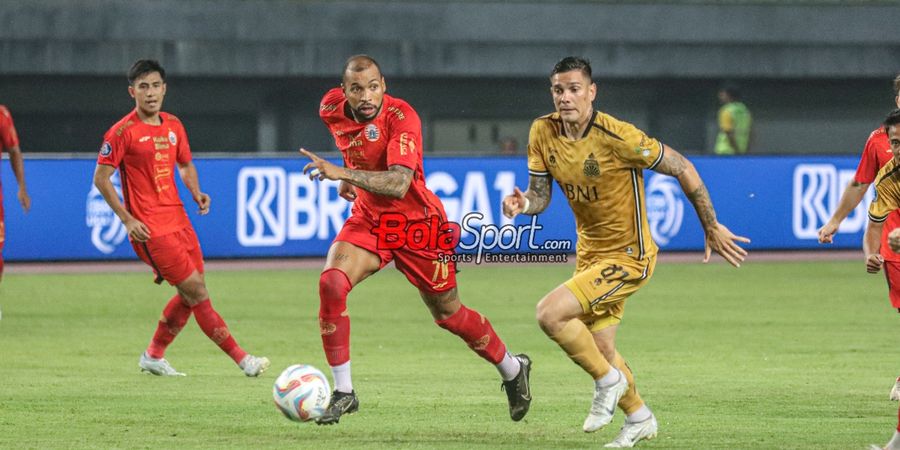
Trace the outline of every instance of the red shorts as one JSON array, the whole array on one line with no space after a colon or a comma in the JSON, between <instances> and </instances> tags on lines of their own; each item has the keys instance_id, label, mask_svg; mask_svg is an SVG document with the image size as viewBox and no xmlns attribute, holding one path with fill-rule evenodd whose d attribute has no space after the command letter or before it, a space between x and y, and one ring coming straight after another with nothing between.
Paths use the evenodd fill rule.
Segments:
<instances>
[{"instance_id":1,"label":"red shorts","mask_svg":"<svg viewBox=\"0 0 900 450\"><path fill-rule=\"evenodd\" d=\"M889 289L889 297L892 307L897 308L900 313L900 261L885 261L883 267Z\"/></svg>"},{"instance_id":2,"label":"red shorts","mask_svg":"<svg viewBox=\"0 0 900 450\"><path fill-rule=\"evenodd\" d=\"M432 249L411 250L406 247L391 250L379 249L377 241L377 235L371 231L376 226L366 219L352 215L345 223L334 241L343 241L364 249L377 255L381 262L380 267L383 267L393 260L397 269L406 276L410 283L422 291L433 293L444 292L456 287L456 269L454 260L441 259L441 255L453 255L452 251Z\"/></svg>"},{"instance_id":3,"label":"red shorts","mask_svg":"<svg viewBox=\"0 0 900 450\"><path fill-rule=\"evenodd\" d=\"M132 241L132 245L138 257L152 268L156 276L155 283L160 284L163 279L173 286L177 285L186 280L195 270L200 273L204 273L203 257L199 242L192 227L189 226L177 232L155 237L143 243Z\"/></svg>"}]
</instances>

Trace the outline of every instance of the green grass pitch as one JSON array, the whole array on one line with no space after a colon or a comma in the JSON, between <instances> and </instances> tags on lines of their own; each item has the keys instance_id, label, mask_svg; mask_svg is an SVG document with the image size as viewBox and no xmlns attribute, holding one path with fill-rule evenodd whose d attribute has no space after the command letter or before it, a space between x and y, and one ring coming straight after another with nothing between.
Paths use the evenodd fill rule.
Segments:
<instances>
[{"instance_id":1,"label":"green grass pitch","mask_svg":"<svg viewBox=\"0 0 900 450\"><path fill-rule=\"evenodd\" d=\"M462 301L487 316L513 352L527 352L534 361L532 410L523 422L511 423L496 369L473 354L458 338L435 326L413 288L392 268L365 281L350 294L354 383L361 400L360 412L329 428L290 422L273 408L271 384L281 370L294 363L310 363L329 373L321 349L316 316L318 270L209 272L208 285L215 305L244 349L270 358L274 366L259 379L249 379L202 334L193 319L167 352L168 360L188 377L162 378L139 374L137 361L173 288L151 284L149 274L7 275L0 286L0 448L484 448L599 448L615 436L623 418L620 411L609 428L587 435L580 428L591 400L592 382L537 328L533 308L541 296L571 275L571 265L501 266L465 266L459 276ZM651 282L629 301L617 344L637 375L639 389L660 421L659 438L638 445L642 448L745 448L850 449L887 441L896 423L897 404L887 399L894 377L900 374L897 347L900 316L889 307L884 276L866 275L862 262L749 263L739 270L723 265L660 263Z\"/></svg>"}]
</instances>

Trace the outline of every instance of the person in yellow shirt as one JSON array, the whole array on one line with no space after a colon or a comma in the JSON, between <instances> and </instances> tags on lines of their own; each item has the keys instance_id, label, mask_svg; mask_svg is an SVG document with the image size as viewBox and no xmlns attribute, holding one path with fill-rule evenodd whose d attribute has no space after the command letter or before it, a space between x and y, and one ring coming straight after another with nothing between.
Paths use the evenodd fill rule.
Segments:
<instances>
[{"instance_id":1,"label":"person in yellow shirt","mask_svg":"<svg viewBox=\"0 0 900 450\"><path fill-rule=\"evenodd\" d=\"M551 92L556 112L536 119L531 128L528 145L529 187L524 193L517 187L503 201L503 213L511 218L519 214L540 214L551 201L551 180L557 180L575 216L578 239L576 247L577 258L575 275L544 296L537 305L537 319L542 330L563 349L570 358L596 380L592 406L583 426L585 432L597 431L611 422L617 404L627 415L625 424L617 437L606 447L631 447L640 440L656 437L658 425L655 417L638 394L631 371L615 347L615 335L623 314L625 300L648 281L653 272L658 250L649 231L644 197L643 168L676 177L697 212L706 235L705 263L713 250L738 268L748 253L737 243L750 240L736 235L718 221L708 192L693 165L678 152L656 140L630 124L593 109L597 89L588 60L576 57L567 57L558 62L550 75Z\"/></svg>"},{"instance_id":2,"label":"person in yellow shirt","mask_svg":"<svg viewBox=\"0 0 900 450\"><path fill-rule=\"evenodd\" d=\"M739 155L746 154L749 148L751 138L752 116L749 110L741 100L740 90L734 85L729 84L721 88L718 92L718 98L721 104L718 114L718 122L719 132L717 136L714 151L718 155Z\"/></svg>"}]
</instances>

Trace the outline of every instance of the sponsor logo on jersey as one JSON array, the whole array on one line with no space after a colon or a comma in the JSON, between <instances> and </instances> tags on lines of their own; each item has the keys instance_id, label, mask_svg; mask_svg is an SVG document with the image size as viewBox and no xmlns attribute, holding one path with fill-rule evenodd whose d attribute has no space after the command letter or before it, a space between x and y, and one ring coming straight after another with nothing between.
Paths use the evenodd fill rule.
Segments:
<instances>
[{"instance_id":1,"label":"sponsor logo on jersey","mask_svg":"<svg viewBox=\"0 0 900 450\"><path fill-rule=\"evenodd\" d=\"M111 154L112 150L110 143L106 141L104 141L101 146L100 149L99 154L104 157L108 156Z\"/></svg>"},{"instance_id":2,"label":"sponsor logo on jersey","mask_svg":"<svg viewBox=\"0 0 900 450\"><path fill-rule=\"evenodd\" d=\"M96 187L93 185L87 196L85 214L86 224L91 230L91 241L95 248L104 254L109 254L114 252L127 236L127 231L125 227L109 206ZM120 199L122 198L121 182L117 171L110 179Z\"/></svg>"},{"instance_id":3,"label":"sponsor logo on jersey","mask_svg":"<svg viewBox=\"0 0 900 450\"><path fill-rule=\"evenodd\" d=\"M371 142L374 142L378 140L380 136L380 131L378 127L374 124L368 124L365 128L364 132L367 140Z\"/></svg>"},{"instance_id":4,"label":"sponsor logo on jersey","mask_svg":"<svg viewBox=\"0 0 900 450\"><path fill-rule=\"evenodd\" d=\"M648 180L646 186L646 207L648 222L652 236L657 244L665 247L679 232L682 224L684 208L684 201L680 186L675 178L665 175L653 173Z\"/></svg>"},{"instance_id":5,"label":"sponsor logo on jersey","mask_svg":"<svg viewBox=\"0 0 900 450\"><path fill-rule=\"evenodd\" d=\"M140 143L142 143L148 141L150 138L150 136L143 136L137 141Z\"/></svg>"}]
</instances>

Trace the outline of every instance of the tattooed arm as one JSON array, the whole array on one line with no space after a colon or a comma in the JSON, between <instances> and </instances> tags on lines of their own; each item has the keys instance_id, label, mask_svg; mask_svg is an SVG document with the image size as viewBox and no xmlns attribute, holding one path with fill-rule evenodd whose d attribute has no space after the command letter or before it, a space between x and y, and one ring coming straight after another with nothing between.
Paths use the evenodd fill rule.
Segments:
<instances>
[{"instance_id":1,"label":"tattooed arm","mask_svg":"<svg viewBox=\"0 0 900 450\"><path fill-rule=\"evenodd\" d=\"M739 267L747 254L746 250L740 247L737 242L750 243L749 239L734 235L725 225L718 223L713 205L708 192L694 165L678 152L665 145L663 159L654 170L660 173L672 176L678 179L682 189L692 204L704 229L706 240L704 262L708 261L712 250L716 251L735 267Z\"/></svg>"},{"instance_id":2,"label":"tattooed arm","mask_svg":"<svg viewBox=\"0 0 900 450\"><path fill-rule=\"evenodd\" d=\"M344 181L373 193L401 199L406 193L410 185L414 173L412 169L399 165L391 165L387 171L370 171L350 169L335 165L302 148L300 152L311 160L303 169L304 174L309 174L310 178L326 179Z\"/></svg>"},{"instance_id":3,"label":"tattooed arm","mask_svg":"<svg viewBox=\"0 0 900 450\"><path fill-rule=\"evenodd\" d=\"M413 170L407 167L399 165L391 165L387 171L371 171L357 170L344 168L344 174L339 179L370 192L396 198L402 198L406 193L411 183L413 176Z\"/></svg>"},{"instance_id":4,"label":"tattooed arm","mask_svg":"<svg viewBox=\"0 0 900 450\"><path fill-rule=\"evenodd\" d=\"M526 214L535 215L543 212L550 203L552 192L551 177L547 176L537 176L531 175L529 179L529 185L528 190L523 193L516 186L513 193L505 197L502 204L503 212L508 218L512 218L519 214Z\"/></svg>"}]
</instances>

